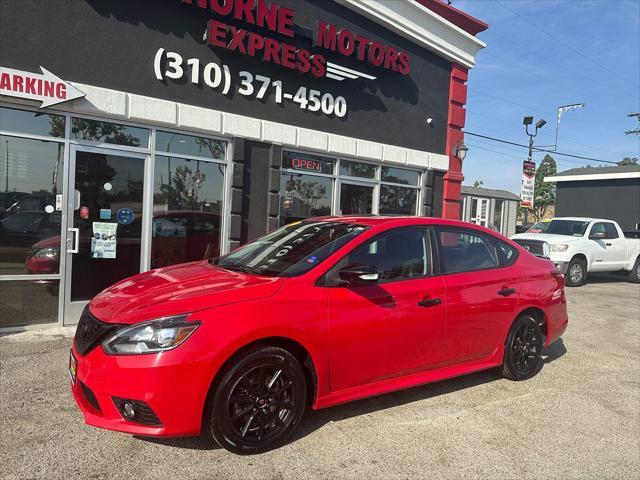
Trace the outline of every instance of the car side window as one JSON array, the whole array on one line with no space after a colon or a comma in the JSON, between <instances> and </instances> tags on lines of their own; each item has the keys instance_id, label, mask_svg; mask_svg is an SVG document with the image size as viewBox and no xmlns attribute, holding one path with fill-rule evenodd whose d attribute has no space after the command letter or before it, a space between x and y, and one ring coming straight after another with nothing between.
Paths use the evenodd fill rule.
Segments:
<instances>
[{"instance_id":1,"label":"car side window","mask_svg":"<svg viewBox=\"0 0 640 480\"><path fill-rule=\"evenodd\" d=\"M357 265L374 267L380 272L380 283L421 278L432 274L431 250L429 244L428 229L412 228L410 229L398 229L386 232L366 242L351 252L335 265L328 274L327 279L331 284L339 281L339 271L348 266L353 266Z\"/></svg>"},{"instance_id":2,"label":"car side window","mask_svg":"<svg viewBox=\"0 0 640 480\"><path fill-rule=\"evenodd\" d=\"M492 239L492 243L495 245L499 263L500 266L508 266L512 265L515 261L518 255L517 249L500 240L496 239Z\"/></svg>"},{"instance_id":3,"label":"car side window","mask_svg":"<svg viewBox=\"0 0 640 480\"><path fill-rule=\"evenodd\" d=\"M607 239L614 239L619 238L619 235L617 230L614 224L612 223L604 223L604 227Z\"/></svg>"},{"instance_id":4,"label":"car side window","mask_svg":"<svg viewBox=\"0 0 640 480\"><path fill-rule=\"evenodd\" d=\"M590 234L590 238L591 237L598 233L605 233L606 235L605 223L600 222L602 223L596 223L592 226Z\"/></svg>"},{"instance_id":5,"label":"car side window","mask_svg":"<svg viewBox=\"0 0 640 480\"><path fill-rule=\"evenodd\" d=\"M437 235L442 273L448 274L495 268L501 265L499 252L492 241L486 236L471 230L454 228L440 227L437 231ZM507 252L502 263L506 265L511 257L514 261L516 252Z\"/></svg>"}]
</instances>

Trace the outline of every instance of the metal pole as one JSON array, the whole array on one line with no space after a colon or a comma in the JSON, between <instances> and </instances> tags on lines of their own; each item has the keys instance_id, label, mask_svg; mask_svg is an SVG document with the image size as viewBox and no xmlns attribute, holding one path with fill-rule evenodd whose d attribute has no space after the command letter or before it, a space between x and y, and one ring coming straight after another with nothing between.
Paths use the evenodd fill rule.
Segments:
<instances>
[{"instance_id":1,"label":"metal pole","mask_svg":"<svg viewBox=\"0 0 640 480\"><path fill-rule=\"evenodd\" d=\"M9 191L8 187L9 167L9 153L8 140L5 140L6 146L6 173L5 188L5 192Z\"/></svg>"}]
</instances>

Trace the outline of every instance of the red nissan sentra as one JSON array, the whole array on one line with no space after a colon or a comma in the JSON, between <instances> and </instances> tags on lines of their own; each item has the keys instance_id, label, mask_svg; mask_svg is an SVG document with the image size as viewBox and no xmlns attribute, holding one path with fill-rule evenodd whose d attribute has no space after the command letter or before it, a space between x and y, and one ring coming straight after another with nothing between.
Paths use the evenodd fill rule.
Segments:
<instances>
[{"instance_id":1,"label":"red nissan sentra","mask_svg":"<svg viewBox=\"0 0 640 480\"><path fill-rule=\"evenodd\" d=\"M495 367L506 379L523 380L536 375L541 365L541 350L563 334L568 322L563 277L549 260L536 257L517 244L485 228L461 222L419 217L351 217L310 218L284 227L215 260L183 264L146 272L117 283L94 298L82 314L72 347L70 366L73 394L89 425L145 436L189 436L205 432L227 450L245 454L262 452L282 444L296 428L306 407L319 408Z\"/></svg>"}]
</instances>

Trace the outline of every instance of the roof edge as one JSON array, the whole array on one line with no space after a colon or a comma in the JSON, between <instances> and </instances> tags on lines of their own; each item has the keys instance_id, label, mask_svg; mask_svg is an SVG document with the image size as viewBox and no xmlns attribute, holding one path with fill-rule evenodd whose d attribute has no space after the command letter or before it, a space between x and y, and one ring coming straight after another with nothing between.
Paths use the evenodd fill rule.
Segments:
<instances>
[{"instance_id":1,"label":"roof edge","mask_svg":"<svg viewBox=\"0 0 640 480\"><path fill-rule=\"evenodd\" d=\"M489 26L488 24L440 0L414 0L416 1L465 31L474 36L483 31L487 30Z\"/></svg>"}]
</instances>

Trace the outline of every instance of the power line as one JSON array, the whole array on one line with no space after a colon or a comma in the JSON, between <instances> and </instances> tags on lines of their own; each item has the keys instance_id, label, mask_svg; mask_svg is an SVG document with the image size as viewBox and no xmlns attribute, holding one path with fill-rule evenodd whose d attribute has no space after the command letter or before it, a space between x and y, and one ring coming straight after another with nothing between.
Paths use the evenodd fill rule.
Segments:
<instances>
[{"instance_id":1,"label":"power line","mask_svg":"<svg viewBox=\"0 0 640 480\"><path fill-rule=\"evenodd\" d=\"M500 0L496 0L497 3L505 9L511 12L511 13L554 40L577 54L583 58L591 62L597 66L624 81L636 87L640 87L640 85L610 69L583 53L571 45L567 43L540 27L524 16L504 4Z\"/></svg>"},{"instance_id":2,"label":"power line","mask_svg":"<svg viewBox=\"0 0 640 480\"><path fill-rule=\"evenodd\" d=\"M515 150L513 150L514 153L510 153L494 150L474 143L478 140L474 140L474 142L466 142L466 144L474 149L478 149L486 151L506 157L517 160L522 160L524 157L515 153ZM574 160L556 159L555 160L558 165L566 165L569 167L573 167L576 165L584 165L584 162Z\"/></svg>"},{"instance_id":3,"label":"power line","mask_svg":"<svg viewBox=\"0 0 640 480\"><path fill-rule=\"evenodd\" d=\"M544 149L533 147L533 150L540 152L551 153L557 155L596 162L617 165L617 162L610 161L583 156L559 152L551 150ZM486 139L501 143L512 145L528 149L528 145L521 144L489 136L471 132L464 130L465 135L469 135Z\"/></svg>"},{"instance_id":4,"label":"power line","mask_svg":"<svg viewBox=\"0 0 640 480\"><path fill-rule=\"evenodd\" d=\"M566 142L585 147L598 150L602 152L611 154L616 155L617 153L610 150L605 149L573 140L564 138L562 138L562 142ZM471 119L473 116L477 115L513 127L515 123L510 122L483 114L475 111L469 111L467 119ZM544 136L553 138L555 135L543 132L538 133Z\"/></svg>"}]
</instances>

